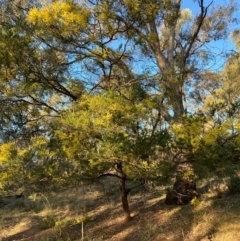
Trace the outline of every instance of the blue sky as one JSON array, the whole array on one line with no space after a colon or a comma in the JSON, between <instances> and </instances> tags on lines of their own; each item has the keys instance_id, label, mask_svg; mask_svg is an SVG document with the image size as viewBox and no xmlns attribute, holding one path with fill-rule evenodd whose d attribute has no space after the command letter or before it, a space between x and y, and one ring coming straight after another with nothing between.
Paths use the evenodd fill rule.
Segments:
<instances>
[{"instance_id":1,"label":"blue sky","mask_svg":"<svg viewBox=\"0 0 240 241\"><path fill-rule=\"evenodd\" d=\"M192 12L194 15L200 12L199 5L197 0L182 0L183 6L182 4L182 8L189 8ZM210 5L215 6L222 5L226 6L230 4L231 0L204 0L204 6L208 6L212 1L212 4ZM224 47L229 50L235 49L235 48L234 44L229 35L229 38L223 43L221 40L219 43L215 43L215 45L219 45L219 47L224 44ZM239 9L238 14L239 15L240 8L240 4L239 0L234 0L235 4L234 5ZM234 24L231 26L229 26L231 30L236 30L234 29L240 28L240 25Z\"/></svg>"},{"instance_id":2,"label":"blue sky","mask_svg":"<svg viewBox=\"0 0 240 241\"><path fill-rule=\"evenodd\" d=\"M221 52L226 53L232 53L232 51L236 51L235 45L230 36L230 32L236 29L240 28L239 24L236 23L234 24L229 25L229 29L230 29L228 38L223 40L215 41L211 43L210 44L211 51L215 52L217 54ZM193 15L200 13L200 10L199 5L197 0L182 0L182 7L183 9L188 8L192 11ZM207 7L210 3L211 5L209 8L208 15L211 11L211 9L220 5L227 6L233 1L230 0L204 0L204 6ZM211 69L221 70L224 64L225 60L221 54L221 56L219 55L218 59L214 66L213 67L211 62L210 65ZM234 17L238 17L240 9L240 4L239 0L232 0L235 2L234 6L238 9Z\"/></svg>"}]
</instances>

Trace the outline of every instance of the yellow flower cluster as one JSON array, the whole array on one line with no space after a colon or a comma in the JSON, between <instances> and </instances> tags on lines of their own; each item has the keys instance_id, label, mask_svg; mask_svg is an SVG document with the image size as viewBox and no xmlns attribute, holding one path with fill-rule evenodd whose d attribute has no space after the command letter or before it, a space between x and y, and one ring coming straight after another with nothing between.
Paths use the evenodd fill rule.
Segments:
<instances>
[{"instance_id":1,"label":"yellow flower cluster","mask_svg":"<svg viewBox=\"0 0 240 241\"><path fill-rule=\"evenodd\" d=\"M12 142L8 142L10 143L5 143L0 145L0 163L2 163L10 160L14 151L15 147L14 143Z\"/></svg>"},{"instance_id":2,"label":"yellow flower cluster","mask_svg":"<svg viewBox=\"0 0 240 241\"><path fill-rule=\"evenodd\" d=\"M67 32L71 31L75 33L79 31L79 29L84 28L87 26L88 21L90 14L89 10L75 4L68 2L60 2L56 1L58 2L54 2L48 6L41 9L36 8L38 7L33 7L29 12L27 18L28 23L35 25L39 24L39 26L55 26L59 28L64 34L65 30Z\"/></svg>"}]
</instances>

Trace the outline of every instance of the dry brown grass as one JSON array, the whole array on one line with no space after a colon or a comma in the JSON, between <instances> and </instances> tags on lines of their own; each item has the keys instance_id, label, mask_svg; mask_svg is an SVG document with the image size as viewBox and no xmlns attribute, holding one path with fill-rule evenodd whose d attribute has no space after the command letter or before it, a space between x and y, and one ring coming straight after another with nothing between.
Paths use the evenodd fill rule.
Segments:
<instances>
[{"instance_id":1,"label":"dry brown grass","mask_svg":"<svg viewBox=\"0 0 240 241\"><path fill-rule=\"evenodd\" d=\"M81 240L82 220L84 224L84 241L98 241L102 240L115 241L201 241L207 241L211 236L213 241L240 241L240 214L239 196L225 196L220 200L214 192L209 192L201 197L200 202L195 206L190 205L178 207L176 206L166 206L164 203L164 194L160 190L154 193L144 193L138 192L129 196L130 207L132 212L133 218L130 222L126 223L122 215L122 208L118 196L118 192L114 186L107 186L105 191L101 185L91 185L82 187L77 189L65 190L58 193L49 193L45 196L38 194L30 195L30 199L20 200L15 200L15 202L0 208L0 240L11 241L15 240L32 241L51 241L49 240L62 241ZM115 180L108 180L108 184Z\"/></svg>"}]
</instances>

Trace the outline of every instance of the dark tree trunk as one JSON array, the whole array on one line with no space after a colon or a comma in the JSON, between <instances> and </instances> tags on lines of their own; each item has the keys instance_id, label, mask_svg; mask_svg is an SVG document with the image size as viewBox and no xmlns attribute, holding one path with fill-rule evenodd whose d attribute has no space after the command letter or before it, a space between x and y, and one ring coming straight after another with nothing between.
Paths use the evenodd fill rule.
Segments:
<instances>
[{"instance_id":1,"label":"dark tree trunk","mask_svg":"<svg viewBox=\"0 0 240 241\"><path fill-rule=\"evenodd\" d=\"M182 118L186 111L184 108L184 103L183 105L184 99L184 98L181 86L176 84L174 90L173 88L173 93L169 96L173 97L171 98L173 111L174 112L174 116L173 118L175 122L180 123L182 122Z\"/></svg>"},{"instance_id":2,"label":"dark tree trunk","mask_svg":"<svg viewBox=\"0 0 240 241\"><path fill-rule=\"evenodd\" d=\"M117 164L117 170L119 178L118 180L121 196L122 205L125 216L126 221L127 221L131 220L132 216L131 218L130 211L128 201L128 194L130 190L128 189L126 189L126 177L122 169L122 163L120 162L118 163Z\"/></svg>"},{"instance_id":3,"label":"dark tree trunk","mask_svg":"<svg viewBox=\"0 0 240 241\"><path fill-rule=\"evenodd\" d=\"M168 205L185 205L190 203L192 199L196 197L197 199L199 196L199 195L196 188L196 185L195 181L181 178L177 178L174 184L173 189L169 192L168 193L166 197L165 202Z\"/></svg>"}]
</instances>

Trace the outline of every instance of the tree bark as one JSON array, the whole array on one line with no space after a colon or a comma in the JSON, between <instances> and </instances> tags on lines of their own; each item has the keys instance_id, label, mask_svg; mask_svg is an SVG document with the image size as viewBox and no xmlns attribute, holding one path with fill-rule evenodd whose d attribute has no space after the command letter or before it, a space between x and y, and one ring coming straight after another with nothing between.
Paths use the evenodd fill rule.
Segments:
<instances>
[{"instance_id":1,"label":"tree bark","mask_svg":"<svg viewBox=\"0 0 240 241\"><path fill-rule=\"evenodd\" d=\"M175 122L180 123L182 122L182 118L186 111L184 107L183 101L184 97L184 93L182 93L182 89L181 84L176 84L173 88L172 96L171 97L172 106L174 114L173 118Z\"/></svg>"},{"instance_id":2,"label":"tree bark","mask_svg":"<svg viewBox=\"0 0 240 241\"><path fill-rule=\"evenodd\" d=\"M122 205L126 221L130 221L132 217L131 218L130 212L128 200L128 194L130 190L128 189L126 189L126 177L123 171L122 167L122 163L120 162L118 163L117 164L117 170L119 178L118 179L119 186L120 190Z\"/></svg>"},{"instance_id":3,"label":"tree bark","mask_svg":"<svg viewBox=\"0 0 240 241\"><path fill-rule=\"evenodd\" d=\"M171 112L173 112L173 117L171 118L174 122L181 123L183 115L187 112L183 87L186 80L186 76L184 74L186 70L187 64L187 60L190 59L191 53L196 47L194 47L194 43L200 34L201 28L207 15L208 9L212 3L212 2L206 7L204 7L204 0L198 0L199 6L201 11L194 23L192 27L192 34L187 43L184 44L180 42L181 49L181 53L178 53L180 60L181 64L179 65L180 73L176 73L176 64L175 60L176 56L176 46L179 44L179 40L176 39L177 24L179 17L181 2L181 0L176 0L175 2L176 10L175 14L176 16L174 20L169 24L166 19L164 19L165 27L169 35L168 44L163 47L161 45L161 41L158 28L155 21L148 23L147 35L144 36L149 45L154 55L157 64L159 69L162 74L165 85L167 89L170 102ZM169 17L172 13L172 9L169 9ZM182 76L181 80L177 80L179 76Z\"/></svg>"},{"instance_id":4,"label":"tree bark","mask_svg":"<svg viewBox=\"0 0 240 241\"><path fill-rule=\"evenodd\" d=\"M157 62L159 69L162 73L166 88L167 88L172 108L173 113L173 117L172 119L176 122L180 122L182 121L182 117L185 112L183 102L183 85L182 81L177 80L177 76L174 70L173 62L172 57L173 59L173 53L174 49L170 49L168 58L165 58L160 48L159 39L156 42L151 44L151 47L157 61ZM156 25L150 30L154 31L155 35L157 35Z\"/></svg>"}]
</instances>

